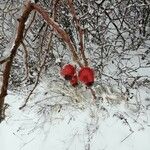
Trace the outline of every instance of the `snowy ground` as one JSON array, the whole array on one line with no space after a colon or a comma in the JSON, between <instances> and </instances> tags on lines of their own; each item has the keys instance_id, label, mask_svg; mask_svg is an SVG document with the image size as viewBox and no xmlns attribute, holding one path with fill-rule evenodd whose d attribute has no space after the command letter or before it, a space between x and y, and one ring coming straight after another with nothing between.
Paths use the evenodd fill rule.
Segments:
<instances>
[{"instance_id":1,"label":"snowy ground","mask_svg":"<svg viewBox=\"0 0 150 150\"><path fill-rule=\"evenodd\" d=\"M7 101L10 105L9 110L6 111L8 116L6 120L0 124L0 150L51 150L116 150L150 150L150 111L148 107L150 103L149 99L144 100L150 95L141 90L142 95L139 96L144 99L137 111L134 107L128 105L123 101L117 104L112 104L105 101L101 102L98 106L93 103L89 103L85 105L84 109L80 109L73 107L62 107L60 112L58 112L58 107L54 110L48 113L39 111L37 116L37 108L32 107L28 107L21 111L18 109L21 105L23 101L23 95L17 94L10 91L7 97ZM38 101L43 97L39 95L34 97L38 97ZM44 94L45 90L40 89Z\"/></svg>"}]
</instances>

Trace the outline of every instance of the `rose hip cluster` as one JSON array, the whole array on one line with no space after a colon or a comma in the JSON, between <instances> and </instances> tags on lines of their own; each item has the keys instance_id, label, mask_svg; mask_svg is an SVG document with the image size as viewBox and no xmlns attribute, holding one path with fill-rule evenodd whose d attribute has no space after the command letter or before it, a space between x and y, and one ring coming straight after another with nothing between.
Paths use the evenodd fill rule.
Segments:
<instances>
[{"instance_id":1,"label":"rose hip cluster","mask_svg":"<svg viewBox=\"0 0 150 150\"><path fill-rule=\"evenodd\" d=\"M81 67L79 71L78 72L77 74L76 68L72 65L70 64L66 64L68 65L63 66L60 73L65 79L70 81L71 85L75 87L77 86L79 82L78 81L82 82L84 84L89 87L90 86L92 86L94 82L94 70L92 68L88 67Z\"/></svg>"}]
</instances>

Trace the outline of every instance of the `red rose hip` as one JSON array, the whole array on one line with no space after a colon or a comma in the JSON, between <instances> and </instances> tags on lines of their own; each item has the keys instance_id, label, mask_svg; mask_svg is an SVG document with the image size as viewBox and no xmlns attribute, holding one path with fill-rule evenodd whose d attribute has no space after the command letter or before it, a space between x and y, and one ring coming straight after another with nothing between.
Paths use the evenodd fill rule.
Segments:
<instances>
[{"instance_id":1,"label":"red rose hip","mask_svg":"<svg viewBox=\"0 0 150 150\"><path fill-rule=\"evenodd\" d=\"M70 64L68 64L64 66L63 67L61 70L60 74L67 80L71 80L75 73L75 71L76 71L74 66Z\"/></svg>"},{"instance_id":2,"label":"red rose hip","mask_svg":"<svg viewBox=\"0 0 150 150\"><path fill-rule=\"evenodd\" d=\"M94 70L92 68L88 67L82 67L79 72L78 76L79 80L85 84L87 86L92 86L94 82Z\"/></svg>"},{"instance_id":3,"label":"red rose hip","mask_svg":"<svg viewBox=\"0 0 150 150\"><path fill-rule=\"evenodd\" d=\"M78 84L78 80L77 75L74 75L70 81L71 85L74 87L76 87Z\"/></svg>"}]
</instances>

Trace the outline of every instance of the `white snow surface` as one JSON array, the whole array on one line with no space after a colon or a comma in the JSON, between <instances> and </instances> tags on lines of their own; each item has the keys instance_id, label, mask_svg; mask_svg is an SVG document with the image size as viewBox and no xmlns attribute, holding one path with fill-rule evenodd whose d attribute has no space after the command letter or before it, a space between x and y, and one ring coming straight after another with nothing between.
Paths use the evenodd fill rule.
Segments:
<instances>
[{"instance_id":1,"label":"white snow surface","mask_svg":"<svg viewBox=\"0 0 150 150\"><path fill-rule=\"evenodd\" d=\"M140 97L141 99L140 106L136 112L133 108L129 102L128 104L123 100L118 103L110 103L105 100L101 101L98 105L94 104L97 102L89 102L84 105L84 108L77 108L68 106L60 108L62 109L58 112L59 107L54 107L54 109L49 109L49 112L42 116L41 113L37 113L39 109L34 106L34 99L37 99L37 102L45 101L43 97L45 90L45 88L39 85L39 87L32 99L31 98L30 106L28 106L22 110L18 109L22 104L26 94L22 94L10 92L7 97L7 103L11 104L7 112L7 119L0 124L0 149L3 150L150 150L150 110L145 108L150 104L150 100L145 101L145 98L150 95L143 91L142 89ZM44 107L46 103L40 103ZM51 95L45 95L46 98Z\"/></svg>"}]
</instances>

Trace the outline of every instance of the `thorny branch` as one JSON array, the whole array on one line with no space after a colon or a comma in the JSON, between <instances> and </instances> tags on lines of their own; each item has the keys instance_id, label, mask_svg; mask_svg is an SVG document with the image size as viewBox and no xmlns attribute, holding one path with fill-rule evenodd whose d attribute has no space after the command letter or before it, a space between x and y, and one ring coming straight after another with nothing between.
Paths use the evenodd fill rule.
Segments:
<instances>
[{"instance_id":1,"label":"thorny branch","mask_svg":"<svg viewBox=\"0 0 150 150\"><path fill-rule=\"evenodd\" d=\"M1 90L0 97L0 123L5 117L3 113L4 109L4 104L5 98L7 94L7 92L9 81L11 68L13 61L14 58L16 54L17 50L20 45L23 38L23 34L25 27L25 23L27 20L30 13L33 9L31 6L31 5L30 1L26 6L24 11L21 17L18 19L19 23L17 31L17 33L13 48L12 48L10 56L8 61L6 61L3 73L3 78Z\"/></svg>"},{"instance_id":2,"label":"thorny branch","mask_svg":"<svg viewBox=\"0 0 150 150\"><path fill-rule=\"evenodd\" d=\"M51 27L51 26L53 27L55 32L58 33L58 34L68 46L69 47L73 57L73 60L79 64L81 66L83 65L81 64L78 56L76 52L76 50L71 40L69 35L60 27L58 23L57 23L51 18L49 16L48 12L41 7L40 5L36 4L32 4L32 7L43 17L47 24Z\"/></svg>"}]
</instances>

